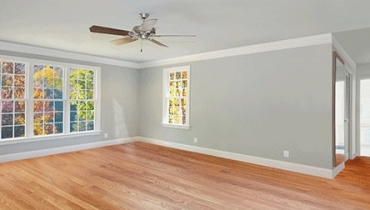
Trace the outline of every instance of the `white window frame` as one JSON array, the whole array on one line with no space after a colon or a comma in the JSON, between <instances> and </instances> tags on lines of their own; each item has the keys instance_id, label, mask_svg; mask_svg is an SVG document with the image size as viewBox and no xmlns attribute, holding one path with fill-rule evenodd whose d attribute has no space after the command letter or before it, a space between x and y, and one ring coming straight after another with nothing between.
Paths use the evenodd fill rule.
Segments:
<instances>
[{"instance_id":1,"label":"white window frame","mask_svg":"<svg viewBox=\"0 0 370 210\"><path fill-rule=\"evenodd\" d=\"M190 66L183 66L179 67L176 67L163 69L163 104L162 121L162 125L165 127L173 128L186 129L190 129L190 93ZM175 72L177 71L187 71L187 93L186 97L182 97L186 99L186 115L185 113L186 119L186 123L184 124L170 124L169 121L169 112L168 114L169 106L168 100L171 96L170 95L170 89L169 85L170 79L170 73Z\"/></svg>"},{"instance_id":2,"label":"white window frame","mask_svg":"<svg viewBox=\"0 0 370 210\"><path fill-rule=\"evenodd\" d=\"M96 135L100 135L101 131L100 123L101 107L101 68L96 66L83 65L79 65L68 63L41 60L18 57L0 55L0 60L25 63L26 67L25 96L26 105L25 109L26 116L25 133L25 137L12 138L6 139L0 139L0 145L4 145L16 143L31 142L35 141L56 139L70 137L74 137ZM58 134L38 135L34 135L33 130L33 83L34 65L46 65L63 67L64 72L63 102L63 133ZM94 130L90 131L70 132L70 127L69 86L69 76L71 68L80 68L92 70L94 71L94 94L95 110L94 117L95 119Z\"/></svg>"}]
</instances>

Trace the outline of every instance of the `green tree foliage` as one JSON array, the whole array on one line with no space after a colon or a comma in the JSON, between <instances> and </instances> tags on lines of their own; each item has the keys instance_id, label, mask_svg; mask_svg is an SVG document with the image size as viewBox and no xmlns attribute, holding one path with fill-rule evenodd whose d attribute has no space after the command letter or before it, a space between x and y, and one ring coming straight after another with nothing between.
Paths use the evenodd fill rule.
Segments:
<instances>
[{"instance_id":1,"label":"green tree foliage","mask_svg":"<svg viewBox=\"0 0 370 210\"><path fill-rule=\"evenodd\" d=\"M71 118L71 121L76 122L72 124L72 131L77 131L86 130L86 126L89 126L89 120L92 121L94 120L94 101L93 103L94 95L94 71L82 69L74 69L70 75L70 90L71 108L71 112L76 111L76 113L73 117L74 119ZM91 130L88 127L87 130Z\"/></svg>"}]
</instances>

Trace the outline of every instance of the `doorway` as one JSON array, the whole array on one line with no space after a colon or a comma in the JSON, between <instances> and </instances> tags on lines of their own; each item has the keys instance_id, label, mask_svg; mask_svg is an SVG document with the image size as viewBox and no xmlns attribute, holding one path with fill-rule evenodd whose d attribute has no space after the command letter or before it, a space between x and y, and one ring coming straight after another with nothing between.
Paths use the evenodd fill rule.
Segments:
<instances>
[{"instance_id":1,"label":"doorway","mask_svg":"<svg viewBox=\"0 0 370 210\"><path fill-rule=\"evenodd\" d=\"M367 79L360 79L360 155L363 156L370 156L370 78L365 78Z\"/></svg>"}]
</instances>

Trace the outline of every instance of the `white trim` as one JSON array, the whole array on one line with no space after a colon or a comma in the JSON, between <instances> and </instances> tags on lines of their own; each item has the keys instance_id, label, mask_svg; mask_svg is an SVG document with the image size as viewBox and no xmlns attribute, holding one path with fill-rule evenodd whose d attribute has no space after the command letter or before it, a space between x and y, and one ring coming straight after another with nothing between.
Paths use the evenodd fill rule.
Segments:
<instances>
[{"instance_id":1,"label":"white trim","mask_svg":"<svg viewBox=\"0 0 370 210\"><path fill-rule=\"evenodd\" d=\"M190 90L191 82L190 65L186 65L188 66L183 66L163 69L163 100L162 121L162 126L170 128L189 129L190 127ZM178 98L179 100L185 98L183 99L186 99L185 111L186 109L185 117L186 121L185 124L182 124L182 118L180 124L172 124L168 123L169 121L169 98ZM170 73L175 73L180 71L181 72L186 71L187 73L187 87L182 89L187 91L187 95L186 96L182 96L182 91L180 91L180 96L175 96L177 97L170 96L170 87L169 85L171 81L170 78ZM172 81L173 82L178 82L177 78L176 80ZM179 103L181 103L180 100ZM181 81L183 80L182 78Z\"/></svg>"},{"instance_id":2,"label":"white trim","mask_svg":"<svg viewBox=\"0 0 370 210\"><path fill-rule=\"evenodd\" d=\"M32 158L45 156L58 154L72 152L102 147L115 145L124 144L136 141L138 137L129 137L131 138L126 138L114 140L105 141L89 143L76 145L67 146L55 148L31 151L20 153L8 154L4 155L0 155L0 163L5 162Z\"/></svg>"},{"instance_id":3,"label":"white trim","mask_svg":"<svg viewBox=\"0 0 370 210\"><path fill-rule=\"evenodd\" d=\"M138 63L119 60L90 55L71 52L53 49L39 47L27 45L0 41L0 50L32 54L36 55L40 55L44 56L62 58L76 60L91 62L96 63L112 65L131 68L138 69L141 67Z\"/></svg>"},{"instance_id":4,"label":"white trim","mask_svg":"<svg viewBox=\"0 0 370 210\"><path fill-rule=\"evenodd\" d=\"M188 125L180 125L174 124L162 123L163 128L164 127L171 128L186 129L190 129L190 126Z\"/></svg>"},{"instance_id":5,"label":"white trim","mask_svg":"<svg viewBox=\"0 0 370 210\"><path fill-rule=\"evenodd\" d=\"M235 160L241 161L249 163L281 169L296 172L315 176L332 179L334 178L336 174L340 172L340 168L333 170L304 165L292 163L270 159L252 156L235 153L218 150L188 145L160 140L143 137L139 137L139 141L174 148L204 154Z\"/></svg>"},{"instance_id":6,"label":"white trim","mask_svg":"<svg viewBox=\"0 0 370 210\"><path fill-rule=\"evenodd\" d=\"M43 135L27 137L10 139L4 139L0 141L0 146L3 145L8 145L12 144L25 143L42 141L49 140L64 139L69 137L73 138L78 137L89 136L100 135L102 131L98 130L94 131L79 132L69 133L64 133L57 134Z\"/></svg>"},{"instance_id":7,"label":"white trim","mask_svg":"<svg viewBox=\"0 0 370 210\"><path fill-rule=\"evenodd\" d=\"M332 172L332 176L333 178L339 174L345 167L345 162L342 162L342 163L338 165L338 166L334 168Z\"/></svg>"},{"instance_id":8,"label":"white trim","mask_svg":"<svg viewBox=\"0 0 370 210\"><path fill-rule=\"evenodd\" d=\"M345 61L346 70L350 72L348 73L352 73L357 70L356 69L357 66L354 60L349 56L345 50L335 38L336 37L332 36L332 45L334 46L338 53Z\"/></svg>"},{"instance_id":9,"label":"white trim","mask_svg":"<svg viewBox=\"0 0 370 210\"><path fill-rule=\"evenodd\" d=\"M112 65L137 69L141 69L160 66L176 64L197 61L243 55L280 50L317 45L332 43L334 39L331 34L320 34L322 35L317 35L297 38L277 41L240 47L222 50L213 51L204 53L196 54L174 58L160 60L141 63L132 62L90 55L45 48L21 44L0 41L0 50L47 56L77 60Z\"/></svg>"},{"instance_id":10,"label":"white trim","mask_svg":"<svg viewBox=\"0 0 370 210\"><path fill-rule=\"evenodd\" d=\"M176 64L182 63L221 58L242 55L273 51L295 48L302 47L318 45L327 44L332 44L332 34L321 34L323 35L318 35L298 38L278 41L260 44L251 45L247 46L215 51L203 53L180 57L168 59L154 61L142 63L139 64L139 68L141 69L160 66Z\"/></svg>"}]
</instances>

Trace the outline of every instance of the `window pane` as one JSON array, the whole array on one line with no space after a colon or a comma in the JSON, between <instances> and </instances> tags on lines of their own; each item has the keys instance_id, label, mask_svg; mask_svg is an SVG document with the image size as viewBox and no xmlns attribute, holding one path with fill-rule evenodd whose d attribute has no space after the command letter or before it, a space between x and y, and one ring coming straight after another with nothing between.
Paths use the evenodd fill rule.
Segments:
<instances>
[{"instance_id":1,"label":"window pane","mask_svg":"<svg viewBox=\"0 0 370 210\"><path fill-rule=\"evenodd\" d=\"M94 111L87 111L87 120L94 120Z\"/></svg>"},{"instance_id":2,"label":"window pane","mask_svg":"<svg viewBox=\"0 0 370 210\"><path fill-rule=\"evenodd\" d=\"M43 125L41 124L34 124L34 134L35 136L39 135L43 135L44 133Z\"/></svg>"},{"instance_id":3,"label":"window pane","mask_svg":"<svg viewBox=\"0 0 370 210\"><path fill-rule=\"evenodd\" d=\"M35 99L43 99L45 94L43 89L41 88L34 88L33 97Z\"/></svg>"},{"instance_id":4,"label":"window pane","mask_svg":"<svg viewBox=\"0 0 370 210\"><path fill-rule=\"evenodd\" d=\"M86 111L79 111L78 114L78 119L79 121L83 121L87 119L86 115Z\"/></svg>"},{"instance_id":5,"label":"window pane","mask_svg":"<svg viewBox=\"0 0 370 210\"><path fill-rule=\"evenodd\" d=\"M53 89L44 89L44 98L47 99L53 99L54 98L53 93Z\"/></svg>"},{"instance_id":6,"label":"window pane","mask_svg":"<svg viewBox=\"0 0 370 210\"><path fill-rule=\"evenodd\" d=\"M77 109L77 104L76 106L75 101L73 101L72 103L71 101L70 110L72 111L76 111Z\"/></svg>"},{"instance_id":7,"label":"window pane","mask_svg":"<svg viewBox=\"0 0 370 210\"><path fill-rule=\"evenodd\" d=\"M5 87L12 87L13 85L13 75L4 75L3 73L2 78L2 86Z\"/></svg>"},{"instance_id":8,"label":"window pane","mask_svg":"<svg viewBox=\"0 0 370 210\"><path fill-rule=\"evenodd\" d=\"M70 120L73 121L77 121L78 120L77 116L77 112L73 111L71 111L70 114Z\"/></svg>"},{"instance_id":9,"label":"window pane","mask_svg":"<svg viewBox=\"0 0 370 210\"><path fill-rule=\"evenodd\" d=\"M90 111L94 110L94 102L90 101L86 103L87 105L86 106L86 110Z\"/></svg>"},{"instance_id":10,"label":"window pane","mask_svg":"<svg viewBox=\"0 0 370 210\"><path fill-rule=\"evenodd\" d=\"M15 74L25 74L25 64L23 63L15 63Z\"/></svg>"},{"instance_id":11,"label":"window pane","mask_svg":"<svg viewBox=\"0 0 370 210\"><path fill-rule=\"evenodd\" d=\"M23 113L21 114L15 114L15 118L14 123L16 125L25 125L25 114Z\"/></svg>"},{"instance_id":12,"label":"window pane","mask_svg":"<svg viewBox=\"0 0 370 210\"><path fill-rule=\"evenodd\" d=\"M25 99L25 90L24 88L20 88L16 87L15 89L14 87L14 99Z\"/></svg>"},{"instance_id":13,"label":"window pane","mask_svg":"<svg viewBox=\"0 0 370 210\"><path fill-rule=\"evenodd\" d=\"M3 101L2 104L2 113L9 113L13 112L13 101Z\"/></svg>"},{"instance_id":14,"label":"window pane","mask_svg":"<svg viewBox=\"0 0 370 210\"><path fill-rule=\"evenodd\" d=\"M181 79L181 72L176 72L176 78L177 80Z\"/></svg>"},{"instance_id":15,"label":"window pane","mask_svg":"<svg viewBox=\"0 0 370 210\"><path fill-rule=\"evenodd\" d=\"M25 126L15 126L14 129L14 137L24 137L25 135Z\"/></svg>"},{"instance_id":16,"label":"window pane","mask_svg":"<svg viewBox=\"0 0 370 210\"><path fill-rule=\"evenodd\" d=\"M56 123L55 126L55 133L63 133L63 123Z\"/></svg>"},{"instance_id":17,"label":"window pane","mask_svg":"<svg viewBox=\"0 0 370 210\"><path fill-rule=\"evenodd\" d=\"M187 71L183 71L182 74L182 79L187 79Z\"/></svg>"},{"instance_id":18,"label":"window pane","mask_svg":"<svg viewBox=\"0 0 370 210\"><path fill-rule=\"evenodd\" d=\"M1 137L2 139L9 138L13 138L13 127L2 127L1 130Z\"/></svg>"},{"instance_id":19,"label":"window pane","mask_svg":"<svg viewBox=\"0 0 370 210\"><path fill-rule=\"evenodd\" d=\"M56 123L59 122L59 123L63 122L63 112L56 112L54 118Z\"/></svg>"},{"instance_id":20,"label":"window pane","mask_svg":"<svg viewBox=\"0 0 370 210\"><path fill-rule=\"evenodd\" d=\"M86 89L93 89L94 85L94 71L90 70L87 70L86 73Z\"/></svg>"},{"instance_id":21,"label":"window pane","mask_svg":"<svg viewBox=\"0 0 370 210\"><path fill-rule=\"evenodd\" d=\"M61 101L56 101L55 104L55 111L63 111L63 102Z\"/></svg>"},{"instance_id":22,"label":"window pane","mask_svg":"<svg viewBox=\"0 0 370 210\"><path fill-rule=\"evenodd\" d=\"M34 106L34 111L35 113L42 112L43 112L44 108L43 109L44 105L44 102L42 101L34 101L34 105L33 108Z\"/></svg>"},{"instance_id":23,"label":"window pane","mask_svg":"<svg viewBox=\"0 0 370 210\"><path fill-rule=\"evenodd\" d=\"M70 130L71 132L75 132L78 131L78 123L76 122L71 122L70 125Z\"/></svg>"},{"instance_id":24,"label":"window pane","mask_svg":"<svg viewBox=\"0 0 370 210\"><path fill-rule=\"evenodd\" d=\"M86 131L86 122L79 122L79 127L78 131Z\"/></svg>"},{"instance_id":25,"label":"window pane","mask_svg":"<svg viewBox=\"0 0 370 210\"><path fill-rule=\"evenodd\" d=\"M15 104L15 112L25 112L25 102L23 101L16 101Z\"/></svg>"},{"instance_id":26,"label":"window pane","mask_svg":"<svg viewBox=\"0 0 370 210\"><path fill-rule=\"evenodd\" d=\"M90 100L93 99L94 93L94 91L92 90L86 90L86 99Z\"/></svg>"},{"instance_id":27,"label":"window pane","mask_svg":"<svg viewBox=\"0 0 370 210\"><path fill-rule=\"evenodd\" d=\"M14 86L19 87L24 87L25 85L25 76L23 75L15 75L14 78Z\"/></svg>"},{"instance_id":28,"label":"window pane","mask_svg":"<svg viewBox=\"0 0 370 210\"><path fill-rule=\"evenodd\" d=\"M43 113L35 113L34 116L34 124L43 124L44 122Z\"/></svg>"},{"instance_id":29,"label":"window pane","mask_svg":"<svg viewBox=\"0 0 370 210\"><path fill-rule=\"evenodd\" d=\"M54 101L44 101L44 111L48 112L53 111L54 111Z\"/></svg>"},{"instance_id":30,"label":"window pane","mask_svg":"<svg viewBox=\"0 0 370 210\"><path fill-rule=\"evenodd\" d=\"M172 72L170 74L170 80L174 80L175 78L175 74L176 73Z\"/></svg>"},{"instance_id":31,"label":"window pane","mask_svg":"<svg viewBox=\"0 0 370 210\"><path fill-rule=\"evenodd\" d=\"M88 131L93 130L94 130L94 121L88 121L87 124L87 129Z\"/></svg>"},{"instance_id":32,"label":"window pane","mask_svg":"<svg viewBox=\"0 0 370 210\"><path fill-rule=\"evenodd\" d=\"M2 67L2 73L7 74L13 74L14 72L14 63L12 62L3 62Z\"/></svg>"},{"instance_id":33,"label":"window pane","mask_svg":"<svg viewBox=\"0 0 370 210\"><path fill-rule=\"evenodd\" d=\"M44 121L47 123L53 123L54 121L54 113L52 112L45 112L43 118L44 116Z\"/></svg>"},{"instance_id":34,"label":"window pane","mask_svg":"<svg viewBox=\"0 0 370 210\"><path fill-rule=\"evenodd\" d=\"M44 127L44 133L45 135L50 134L54 134L54 125L52 124L45 124Z\"/></svg>"},{"instance_id":35,"label":"window pane","mask_svg":"<svg viewBox=\"0 0 370 210\"><path fill-rule=\"evenodd\" d=\"M2 87L1 92L1 98L4 99L12 99L13 97L13 89L10 87Z\"/></svg>"},{"instance_id":36,"label":"window pane","mask_svg":"<svg viewBox=\"0 0 370 210\"><path fill-rule=\"evenodd\" d=\"M54 99L62 99L63 97L63 93L62 89L54 89Z\"/></svg>"},{"instance_id":37,"label":"window pane","mask_svg":"<svg viewBox=\"0 0 370 210\"><path fill-rule=\"evenodd\" d=\"M10 125L13 125L13 114L2 114L2 120L1 118L2 126Z\"/></svg>"}]
</instances>

